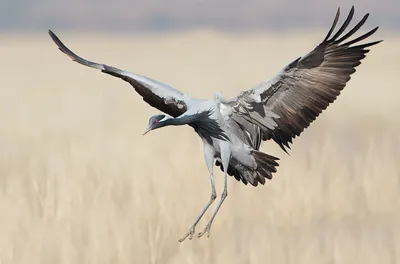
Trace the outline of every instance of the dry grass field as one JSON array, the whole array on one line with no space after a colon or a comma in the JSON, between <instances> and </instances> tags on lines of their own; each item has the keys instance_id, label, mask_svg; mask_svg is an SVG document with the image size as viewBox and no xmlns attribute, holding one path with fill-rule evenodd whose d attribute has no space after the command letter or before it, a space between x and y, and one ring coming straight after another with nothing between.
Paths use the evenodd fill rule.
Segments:
<instances>
[{"instance_id":1,"label":"dry grass field","mask_svg":"<svg viewBox=\"0 0 400 264\"><path fill-rule=\"evenodd\" d=\"M214 223L210 237L176 242L188 229L209 198L210 190L207 168L203 160L201 141L190 127L168 127L142 136L150 116L159 112L146 104L127 83L74 63L60 52L45 32L40 35L1 34L0 42L0 263L52 264L117 263L233 263L341 263L400 264L400 91L399 81L400 38L381 33L372 39L384 38L385 42L373 48L337 101L326 110L294 143L289 157L271 142L265 143L262 149L281 158L279 170L274 179L259 187L246 186L230 177L228 185L229 195ZM295 58L306 53L324 37L324 32L316 33L228 35L207 31L152 35L89 35L54 31L68 46L82 56L139 73L167 83L194 96L208 98L218 89L228 98L271 77ZM217 169L217 191L222 192L222 173ZM197 227L200 232L210 216L211 210Z\"/></svg>"}]
</instances>

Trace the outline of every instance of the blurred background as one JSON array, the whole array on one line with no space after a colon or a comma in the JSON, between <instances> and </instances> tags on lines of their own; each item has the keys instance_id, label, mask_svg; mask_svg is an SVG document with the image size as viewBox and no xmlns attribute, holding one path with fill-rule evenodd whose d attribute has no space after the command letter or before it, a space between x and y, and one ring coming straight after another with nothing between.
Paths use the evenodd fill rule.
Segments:
<instances>
[{"instance_id":1,"label":"blurred background","mask_svg":"<svg viewBox=\"0 0 400 264\"><path fill-rule=\"evenodd\" d=\"M375 1L269 1L207 0L93 1L0 0L0 263L249 263L400 263L400 146L399 93L400 2L395 0ZM273 143L266 142L261 150L281 158L278 172L263 186L246 186L232 178L228 181L229 194L213 225L210 238L193 239L180 244L176 241L185 234L209 198L210 190L207 168L203 159L201 140L190 127L167 127L142 136L150 116L159 112L145 103L127 83L92 69L76 64L58 50L46 32L51 28L69 48L85 58L135 72L166 83L195 97L212 98L214 91L221 91L227 99L270 78L294 59L309 52L324 38L332 23L337 7L341 7L341 23L354 3L355 7L354 25L369 11L370 17L357 36L379 25L380 29L369 40L385 40L372 48L338 99L295 141L288 156ZM222 193L223 174L216 169L217 193ZM197 227L199 233L211 216L214 205Z\"/></svg>"},{"instance_id":2,"label":"blurred background","mask_svg":"<svg viewBox=\"0 0 400 264\"><path fill-rule=\"evenodd\" d=\"M10 30L31 30L40 31L45 30L50 26L60 29L74 30L107 31L157 31L188 30L205 27L209 28L234 31L241 30L251 31L264 29L275 30L314 28L323 28L324 23L331 22L332 15L338 6L345 8L355 5L360 13L372 12L375 23L386 29L399 29L400 2L395 0L374 1L370 0L355 0L350 2L343 0L325 2L312 0L295 1L261 0L220 0L216 1L202 0L170 0L164 1L158 0L138 1L120 0L116 1L98 0L90 0L52 1L40 0L32 1L22 0L8 1L2 0L0 14L0 29Z\"/></svg>"}]
</instances>

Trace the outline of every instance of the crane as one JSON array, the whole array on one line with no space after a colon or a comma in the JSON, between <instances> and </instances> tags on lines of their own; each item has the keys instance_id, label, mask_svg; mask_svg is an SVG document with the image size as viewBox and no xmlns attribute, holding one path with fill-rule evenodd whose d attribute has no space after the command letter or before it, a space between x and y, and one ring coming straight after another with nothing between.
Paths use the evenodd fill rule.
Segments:
<instances>
[{"instance_id":1,"label":"crane","mask_svg":"<svg viewBox=\"0 0 400 264\"><path fill-rule=\"evenodd\" d=\"M270 80L263 82L251 89L242 92L237 96L227 101L220 92L215 92L213 99L200 99L194 98L168 85L141 75L106 65L87 60L77 55L67 48L50 29L49 35L61 51L78 63L101 71L130 83L143 100L163 113L152 116L144 133L168 126L190 125L202 140L205 161L208 169L211 186L211 197L189 230L179 241L183 241L188 237L192 239L198 223L217 196L215 188L213 168L215 163L224 172L224 187L220 200L209 221L202 232L198 233L198 237L210 234L211 225L228 194L227 181L228 175L245 184L256 186L272 179L272 174L277 172L278 158L260 151L261 142L273 139L286 154L294 138L302 133L340 93L369 51L369 47L377 44L383 40L362 44L358 43L376 33L377 27L356 38L348 39L363 26L369 15L368 13L352 28L344 34L354 15L354 5L342 25L332 37L340 15L340 8L338 8L331 27L323 41L307 54L291 62Z\"/></svg>"}]
</instances>

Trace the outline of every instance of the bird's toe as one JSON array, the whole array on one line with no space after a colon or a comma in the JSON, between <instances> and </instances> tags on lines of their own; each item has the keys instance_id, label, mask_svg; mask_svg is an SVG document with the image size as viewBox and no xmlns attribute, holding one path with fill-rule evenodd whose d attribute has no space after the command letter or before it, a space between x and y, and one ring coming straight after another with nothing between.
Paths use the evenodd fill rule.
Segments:
<instances>
[{"instance_id":1,"label":"bird's toe","mask_svg":"<svg viewBox=\"0 0 400 264\"><path fill-rule=\"evenodd\" d=\"M211 225L207 225L203 231L199 233L198 234L198 238L202 237L205 233L207 233L207 237L211 236L210 235L210 231Z\"/></svg>"},{"instance_id":2,"label":"bird's toe","mask_svg":"<svg viewBox=\"0 0 400 264\"><path fill-rule=\"evenodd\" d=\"M196 227L192 226L189 231L189 232L186 233L182 238L177 241L182 242L185 240L185 239L189 237L189 240L192 240L193 236L195 232L195 228Z\"/></svg>"}]
</instances>

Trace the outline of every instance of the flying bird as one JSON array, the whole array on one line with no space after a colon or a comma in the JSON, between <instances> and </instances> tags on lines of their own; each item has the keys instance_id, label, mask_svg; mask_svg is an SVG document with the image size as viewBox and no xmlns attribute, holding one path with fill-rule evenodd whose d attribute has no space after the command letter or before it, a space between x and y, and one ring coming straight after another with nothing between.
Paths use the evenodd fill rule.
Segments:
<instances>
[{"instance_id":1,"label":"flying bird","mask_svg":"<svg viewBox=\"0 0 400 264\"><path fill-rule=\"evenodd\" d=\"M203 141L203 150L211 184L211 197L189 230L179 241L181 242L187 238L192 239L197 224L217 196L215 188L213 171L214 163L224 172L224 188L219 202L208 223L198 237L205 234L210 235L210 229L215 217L228 194L227 185L228 174L245 184L256 186L272 179L272 175L277 172L278 158L260 151L261 142L272 139L287 153L293 139L301 134L329 104L335 100L369 51L369 47L378 44L381 40L363 44L359 43L374 34L378 27L356 38L351 38L365 23L369 15L368 13L352 28L344 34L355 13L353 6L341 27L334 33L340 14L339 7L331 27L323 41L306 55L296 59L283 68L278 74L268 81L264 81L252 89L242 92L237 96L227 101L219 91L214 94L214 98L206 100L194 98L167 85L144 76L103 64L92 62L82 58L68 49L50 29L49 34L60 50L79 64L100 70L104 73L117 77L131 84L138 94L142 96L145 102L164 113L151 116L146 133L167 126L190 125Z\"/></svg>"}]
</instances>

